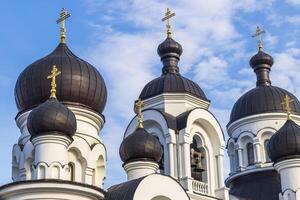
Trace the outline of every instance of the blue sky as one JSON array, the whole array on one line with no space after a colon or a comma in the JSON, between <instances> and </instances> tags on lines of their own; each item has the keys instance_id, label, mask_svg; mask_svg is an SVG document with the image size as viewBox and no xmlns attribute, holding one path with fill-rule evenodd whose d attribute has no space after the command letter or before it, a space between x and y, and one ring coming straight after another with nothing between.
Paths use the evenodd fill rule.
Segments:
<instances>
[{"instance_id":1,"label":"blue sky","mask_svg":"<svg viewBox=\"0 0 300 200\"><path fill-rule=\"evenodd\" d=\"M275 61L271 74L272 83L287 89L300 97L300 25L300 0L243 0L239 1L231 0L212 0L208 1L190 0L148 0L81 0L73 1L63 0L23 1L11 0L0 2L0 21L2 25L0 32L0 89L2 94L0 98L0 144L0 184L10 182L11 166L11 152L13 144L17 142L20 133L14 121L17 111L14 100L14 85L18 76L24 68L36 60L46 55L55 48L59 40L59 28L55 23L62 6L71 12L71 17L67 22L67 44L75 54L96 66L105 79L109 91L108 101L104 114L106 118L106 124L100 135L103 139L108 149L108 158L106 187L124 180L125 176L118 154L118 148L127 125L133 115L133 102L138 96L144 85L153 78L160 75L161 64L156 51L158 44L165 39L165 25L160 21L167 6L177 14L172 21L173 38L182 44L184 51L179 65L182 74L197 82L212 101L211 110L217 117L224 128L228 121L230 110L238 97L247 90L255 86L255 76L248 64L249 59L257 50L257 41L250 36L255 32L256 25L262 26L267 32L263 37L264 49L274 57ZM230 167L226 164L226 171Z\"/></svg>"}]
</instances>

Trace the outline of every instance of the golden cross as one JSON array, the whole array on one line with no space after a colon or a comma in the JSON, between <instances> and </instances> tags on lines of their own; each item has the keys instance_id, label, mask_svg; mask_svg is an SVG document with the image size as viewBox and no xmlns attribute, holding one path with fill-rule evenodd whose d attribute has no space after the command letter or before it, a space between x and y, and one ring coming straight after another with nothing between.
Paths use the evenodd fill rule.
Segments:
<instances>
[{"instance_id":1,"label":"golden cross","mask_svg":"<svg viewBox=\"0 0 300 200\"><path fill-rule=\"evenodd\" d=\"M139 98L136 104L137 113L138 117L138 128L143 128L143 124L142 113L143 102L142 104L141 98Z\"/></svg>"},{"instance_id":2,"label":"golden cross","mask_svg":"<svg viewBox=\"0 0 300 200\"><path fill-rule=\"evenodd\" d=\"M61 74L61 71L58 71L57 67L54 64L52 67L51 74L47 76L47 79L51 79L51 87L50 94L51 92L50 98L56 98L56 76L57 76Z\"/></svg>"},{"instance_id":3,"label":"golden cross","mask_svg":"<svg viewBox=\"0 0 300 200\"><path fill-rule=\"evenodd\" d=\"M65 20L71 16L70 13L68 13L63 7L61 11L60 18L55 22L58 23L56 24L61 23L61 27L60 34L61 43L65 43L66 36L65 32L66 34L65 24Z\"/></svg>"},{"instance_id":4,"label":"golden cross","mask_svg":"<svg viewBox=\"0 0 300 200\"><path fill-rule=\"evenodd\" d=\"M161 21L167 21L167 26L166 24L167 30L167 37L170 38L171 38L172 33L171 29L170 18L174 17L175 15L175 13L171 13L170 9L168 8L167 7L167 12L165 13L165 17L161 19L163 20Z\"/></svg>"},{"instance_id":5,"label":"golden cross","mask_svg":"<svg viewBox=\"0 0 300 200\"><path fill-rule=\"evenodd\" d=\"M256 37L258 38L258 48L259 52L263 51L262 40L262 39L261 35L265 33L265 31L260 29L259 25L258 27L257 25L256 32L256 33L252 35L253 38Z\"/></svg>"},{"instance_id":6,"label":"golden cross","mask_svg":"<svg viewBox=\"0 0 300 200\"><path fill-rule=\"evenodd\" d=\"M284 101L280 104L283 104L287 112L288 118L289 119L291 119L291 110L290 103L291 103L295 100L291 99L288 95L285 95L284 100L283 98Z\"/></svg>"}]
</instances>

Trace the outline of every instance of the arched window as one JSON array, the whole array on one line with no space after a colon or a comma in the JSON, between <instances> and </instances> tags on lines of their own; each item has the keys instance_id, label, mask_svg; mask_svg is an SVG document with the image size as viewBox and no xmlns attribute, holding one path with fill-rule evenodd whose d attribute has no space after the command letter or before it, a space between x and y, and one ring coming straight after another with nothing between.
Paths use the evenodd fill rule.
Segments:
<instances>
[{"instance_id":1,"label":"arched window","mask_svg":"<svg viewBox=\"0 0 300 200\"><path fill-rule=\"evenodd\" d=\"M247 155L248 165L253 165L254 163L254 152L253 145L252 143L248 143L246 146L247 150Z\"/></svg>"},{"instance_id":2,"label":"arched window","mask_svg":"<svg viewBox=\"0 0 300 200\"><path fill-rule=\"evenodd\" d=\"M197 136L194 136L193 138L193 142L190 146L190 150L191 156L190 154L191 164L191 174L194 179L203 182L207 182L207 155L202 143L201 139Z\"/></svg>"},{"instance_id":3,"label":"arched window","mask_svg":"<svg viewBox=\"0 0 300 200\"><path fill-rule=\"evenodd\" d=\"M265 162L271 162L271 159L270 159L267 151L269 140L268 138L267 140L265 140L264 144L265 158Z\"/></svg>"},{"instance_id":4,"label":"arched window","mask_svg":"<svg viewBox=\"0 0 300 200\"><path fill-rule=\"evenodd\" d=\"M69 167L70 181L75 181L75 168L73 163L69 163L68 165Z\"/></svg>"}]
</instances>

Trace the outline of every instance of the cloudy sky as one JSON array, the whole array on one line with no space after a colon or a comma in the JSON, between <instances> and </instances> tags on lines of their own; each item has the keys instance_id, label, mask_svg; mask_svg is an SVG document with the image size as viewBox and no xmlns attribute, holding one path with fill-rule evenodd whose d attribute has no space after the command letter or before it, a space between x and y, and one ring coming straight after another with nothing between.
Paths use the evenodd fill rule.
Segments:
<instances>
[{"instance_id":1,"label":"cloudy sky","mask_svg":"<svg viewBox=\"0 0 300 200\"><path fill-rule=\"evenodd\" d=\"M278 85L300 96L300 16L300 0L208 0L81 0L73 1L63 0L23 1L11 0L0 2L0 21L2 25L0 29L0 89L1 93L0 102L0 184L11 182L11 151L13 144L17 142L20 133L14 121L17 111L14 101L14 85L19 74L29 64L51 52L58 44L59 28L55 23L61 8L64 7L71 12L72 17L67 21L67 43L74 53L97 67L105 79L109 93L107 105L104 114L106 118L106 124L100 135L107 147L108 157L106 188L125 179L118 153L118 148L126 127L133 115L133 103L137 98L144 85L152 79L160 75L161 71L161 63L156 51L158 44L165 39L165 24L160 21L167 7L177 14L172 21L173 38L182 44L184 50L180 63L180 69L182 74L198 83L212 102L210 110L215 114L225 130L232 106L239 96L255 86L255 76L248 64L249 59L257 50L257 41L251 37L258 24L267 32L263 37L264 50L274 57L275 63L272 69L271 78L273 85ZM227 172L229 167L226 162Z\"/></svg>"}]
</instances>

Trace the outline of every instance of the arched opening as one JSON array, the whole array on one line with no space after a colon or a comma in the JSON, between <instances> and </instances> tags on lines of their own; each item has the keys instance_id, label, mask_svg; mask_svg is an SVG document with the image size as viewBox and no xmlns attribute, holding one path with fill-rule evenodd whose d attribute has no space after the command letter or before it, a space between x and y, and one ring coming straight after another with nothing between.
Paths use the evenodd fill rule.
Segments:
<instances>
[{"instance_id":1,"label":"arched opening","mask_svg":"<svg viewBox=\"0 0 300 200\"><path fill-rule=\"evenodd\" d=\"M247 156L248 166L253 165L255 161L254 160L254 150L253 145L252 143L248 143L246 146L247 152Z\"/></svg>"},{"instance_id":2,"label":"arched opening","mask_svg":"<svg viewBox=\"0 0 300 200\"><path fill-rule=\"evenodd\" d=\"M93 178L94 176L93 184L99 187L103 187L105 176L105 164L103 156L99 156L98 160L96 162L94 173L94 174Z\"/></svg>"},{"instance_id":3,"label":"arched opening","mask_svg":"<svg viewBox=\"0 0 300 200\"><path fill-rule=\"evenodd\" d=\"M85 182L85 174L87 163L85 159L82 156L80 152L77 148L71 148L68 152L68 158L70 163L73 163L73 168L74 174L73 172L74 177L74 181L79 182Z\"/></svg>"},{"instance_id":4,"label":"arched opening","mask_svg":"<svg viewBox=\"0 0 300 200\"><path fill-rule=\"evenodd\" d=\"M191 174L194 179L198 181L205 182L207 183L208 180L207 175L207 154L202 141L200 137L199 136L195 136L194 135L192 144L190 145L190 149L191 169Z\"/></svg>"},{"instance_id":5,"label":"arched opening","mask_svg":"<svg viewBox=\"0 0 300 200\"><path fill-rule=\"evenodd\" d=\"M45 179L46 177L46 167L42 165L39 165L38 168L38 179Z\"/></svg>"},{"instance_id":6,"label":"arched opening","mask_svg":"<svg viewBox=\"0 0 300 200\"><path fill-rule=\"evenodd\" d=\"M267 151L268 145L270 140L268 139L264 141L264 146L265 158L265 162L271 162L271 160L269 156Z\"/></svg>"},{"instance_id":7,"label":"arched opening","mask_svg":"<svg viewBox=\"0 0 300 200\"><path fill-rule=\"evenodd\" d=\"M75 168L74 163L70 163L68 164L69 168L69 173L70 177L69 180L71 181L75 181Z\"/></svg>"}]
</instances>

